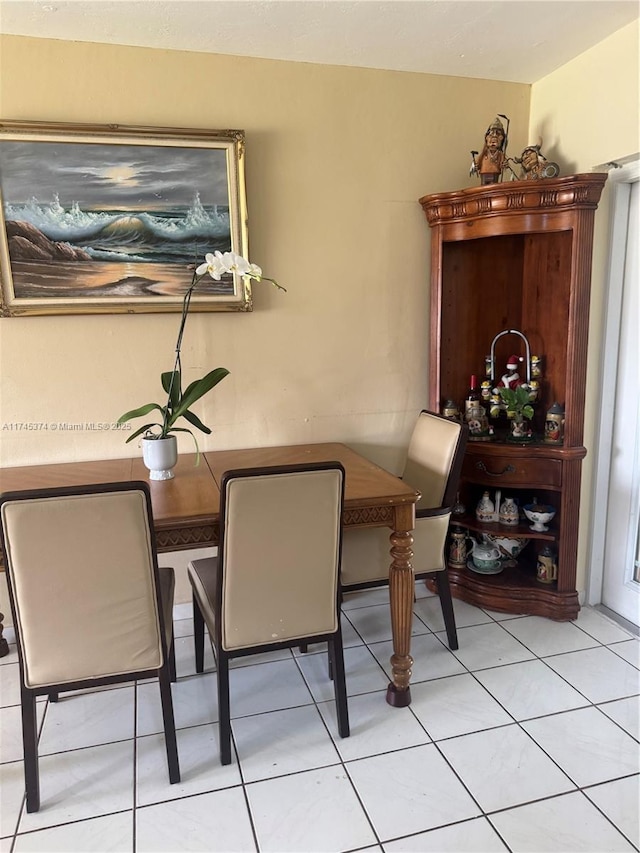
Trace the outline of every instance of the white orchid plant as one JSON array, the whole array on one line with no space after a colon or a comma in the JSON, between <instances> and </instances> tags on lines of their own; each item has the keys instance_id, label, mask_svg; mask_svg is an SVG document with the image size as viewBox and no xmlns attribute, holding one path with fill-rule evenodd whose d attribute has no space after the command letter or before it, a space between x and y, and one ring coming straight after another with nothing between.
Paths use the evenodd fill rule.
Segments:
<instances>
[{"instance_id":1,"label":"white orchid plant","mask_svg":"<svg viewBox=\"0 0 640 853\"><path fill-rule=\"evenodd\" d=\"M228 375L229 371L221 367L216 368L200 379L193 382L182 393L181 376L181 345L192 294L197 286L207 275L219 282L224 274L236 274L257 281L268 281L281 290L286 290L273 279L264 275L261 268L235 252L217 252L205 254L205 261L195 269L192 279L183 299L181 318L175 349L174 370L161 373L161 384L167 396L165 404L149 403L127 412L118 418L118 423L122 424L133 419L146 416L155 411L159 413L154 421L145 424L133 432L127 439L127 443L141 435L145 438L158 439L165 438L176 432L188 432L192 437L199 457L199 449L195 435L189 427L175 426L179 418L183 418L192 426L206 434L212 432L191 410L191 406L200 399Z\"/></svg>"}]
</instances>

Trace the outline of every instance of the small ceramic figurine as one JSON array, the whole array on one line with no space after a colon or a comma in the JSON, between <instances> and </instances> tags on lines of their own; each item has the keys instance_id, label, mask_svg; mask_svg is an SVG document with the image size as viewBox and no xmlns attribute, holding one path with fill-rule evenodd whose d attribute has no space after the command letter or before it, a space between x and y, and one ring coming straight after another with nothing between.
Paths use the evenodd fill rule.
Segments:
<instances>
[{"instance_id":1,"label":"small ceramic figurine","mask_svg":"<svg viewBox=\"0 0 640 853\"><path fill-rule=\"evenodd\" d=\"M483 401L485 405L490 402L491 394L491 382L488 380L484 380L481 384L481 396Z\"/></svg>"},{"instance_id":2,"label":"small ceramic figurine","mask_svg":"<svg viewBox=\"0 0 640 853\"><path fill-rule=\"evenodd\" d=\"M533 378L539 379L542 373L541 357L536 355L531 355L531 374Z\"/></svg>"},{"instance_id":3,"label":"small ceramic figurine","mask_svg":"<svg viewBox=\"0 0 640 853\"><path fill-rule=\"evenodd\" d=\"M495 518L495 506L489 495L489 491L485 491L476 508L476 518L482 522L492 522Z\"/></svg>"},{"instance_id":4,"label":"small ceramic figurine","mask_svg":"<svg viewBox=\"0 0 640 853\"><path fill-rule=\"evenodd\" d=\"M528 386L529 390L529 399L531 403L535 402L537 401L540 389L540 383L538 380L532 379Z\"/></svg>"},{"instance_id":5,"label":"small ceramic figurine","mask_svg":"<svg viewBox=\"0 0 640 853\"><path fill-rule=\"evenodd\" d=\"M497 387L504 387L514 389L524 383L520 378L518 371L519 364L523 361L522 357L514 354L509 357L506 366L506 372L501 378L497 384Z\"/></svg>"},{"instance_id":6,"label":"small ceramic figurine","mask_svg":"<svg viewBox=\"0 0 640 853\"><path fill-rule=\"evenodd\" d=\"M499 523L506 525L518 525L519 515L518 508L513 497L505 497L499 509Z\"/></svg>"},{"instance_id":7,"label":"small ceramic figurine","mask_svg":"<svg viewBox=\"0 0 640 853\"><path fill-rule=\"evenodd\" d=\"M484 144L481 152L472 151L472 159L471 174L479 174L482 186L497 183L501 180L503 170L507 164L507 160L505 152L507 135L504 126L497 116L486 131Z\"/></svg>"}]
</instances>

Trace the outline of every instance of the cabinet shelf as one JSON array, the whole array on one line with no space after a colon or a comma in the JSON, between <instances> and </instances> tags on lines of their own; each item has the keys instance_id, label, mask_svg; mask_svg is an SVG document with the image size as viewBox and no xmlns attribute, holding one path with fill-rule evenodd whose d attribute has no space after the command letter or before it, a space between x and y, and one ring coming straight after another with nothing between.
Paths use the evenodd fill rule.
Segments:
<instances>
[{"instance_id":1,"label":"cabinet shelf","mask_svg":"<svg viewBox=\"0 0 640 853\"><path fill-rule=\"evenodd\" d=\"M526 337L532 354L542 357L542 374L531 426L537 440L520 444L505 440L504 423L497 425L497 438L484 442L468 441L461 474L460 495L469 512L452 520L473 532L531 539L517 566L494 576L483 576L463 568L449 568L452 594L469 602L498 611L535 614L559 620L575 619L579 610L576 577L582 460L587 453L583 445L587 347L594 216L607 175L594 173L535 181L515 181L426 196L420 200L431 231L431 275L429 375L429 409L440 412L447 397L460 404L464 400L471 374L484 374L485 359L495 342L494 382L512 353L525 357L523 340L508 333L514 329ZM518 498L521 506L534 499L551 504L557 512L547 532L533 531L525 521L516 526L479 523L472 512L485 489ZM536 580L536 555L547 542L557 548L558 578L552 585ZM556 445L543 442L546 412L557 401L565 407L563 444Z\"/></svg>"},{"instance_id":2,"label":"cabinet shelf","mask_svg":"<svg viewBox=\"0 0 640 853\"><path fill-rule=\"evenodd\" d=\"M555 542L558 537L557 531L553 525L549 525L549 530L545 532L536 531L532 530L530 524L526 522L521 522L517 525L507 525L496 522L481 522L473 515L467 513L451 517L451 525L459 525L475 532L490 534L496 536L514 538L514 537L541 540Z\"/></svg>"}]
</instances>

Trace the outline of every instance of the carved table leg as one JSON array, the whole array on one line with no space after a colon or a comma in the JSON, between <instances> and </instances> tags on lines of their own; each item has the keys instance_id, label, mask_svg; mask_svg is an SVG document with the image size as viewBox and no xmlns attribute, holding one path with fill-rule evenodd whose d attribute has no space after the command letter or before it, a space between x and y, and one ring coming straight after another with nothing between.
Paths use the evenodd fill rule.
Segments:
<instances>
[{"instance_id":1,"label":"carved table leg","mask_svg":"<svg viewBox=\"0 0 640 853\"><path fill-rule=\"evenodd\" d=\"M412 612L415 590L414 572L411 564L413 537L409 531L395 531L390 536L392 562L390 567L389 586L393 644L393 654L391 658L392 677L393 681L388 685L386 699L389 704L396 707L407 707L411 701L409 682L411 677L413 661L410 651Z\"/></svg>"},{"instance_id":2,"label":"carved table leg","mask_svg":"<svg viewBox=\"0 0 640 853\"><path fill-rule=\"evenodd\" d=\"M6 656L10 652L9 646L6 639L3 635L3 623L4 615L0 612L0 657Z\"/></svg>"}]
</instances>

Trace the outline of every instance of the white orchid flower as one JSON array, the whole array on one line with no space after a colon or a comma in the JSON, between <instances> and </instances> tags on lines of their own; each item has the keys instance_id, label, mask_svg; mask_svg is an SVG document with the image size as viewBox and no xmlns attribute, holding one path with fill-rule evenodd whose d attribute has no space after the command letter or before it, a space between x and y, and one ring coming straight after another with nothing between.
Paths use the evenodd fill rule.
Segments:
<instances>
[{"instance_id":1,"label":"white orchid flower","mask_svg":"<svg viewBox=\"0 0 640 853\"><path fill-rule=\"evenodd\" d=\"M227 271L221 260L222 257L220 252L216 252L215 255L211 253L207 253L205 256L205 262L196 268L196 274L198 277L207 273L214 279L218 281L220 280L223 273Z\"/></svg>"},{"instance_id":2,"label":"white orchid flower","mask_svg":"<svg viewBox=\"0 0 640 853\"><path fill-rule=\"evenodd\" d=\"M246 275L250 265L246 259L239 255L230 251L223 254L216 252L225 271L233 274Z\"/></svg>"},{"instance_id":3,"label":"white orchid flower","mask_svg":"<svg viewBox=\"0 0 640 853\"><path fill-rule=\"evenodd\" d=\"M248 277L260 281L269 281L280 290L286 290L273 279L265 276L261 267L250 262L242 256L232 251L223 253L217 250L213 253L206 253L205 262L197 267L194 275L198 277L208 274L218 282L224 274L235 274Z\"/></svg>"}]
</instances>

